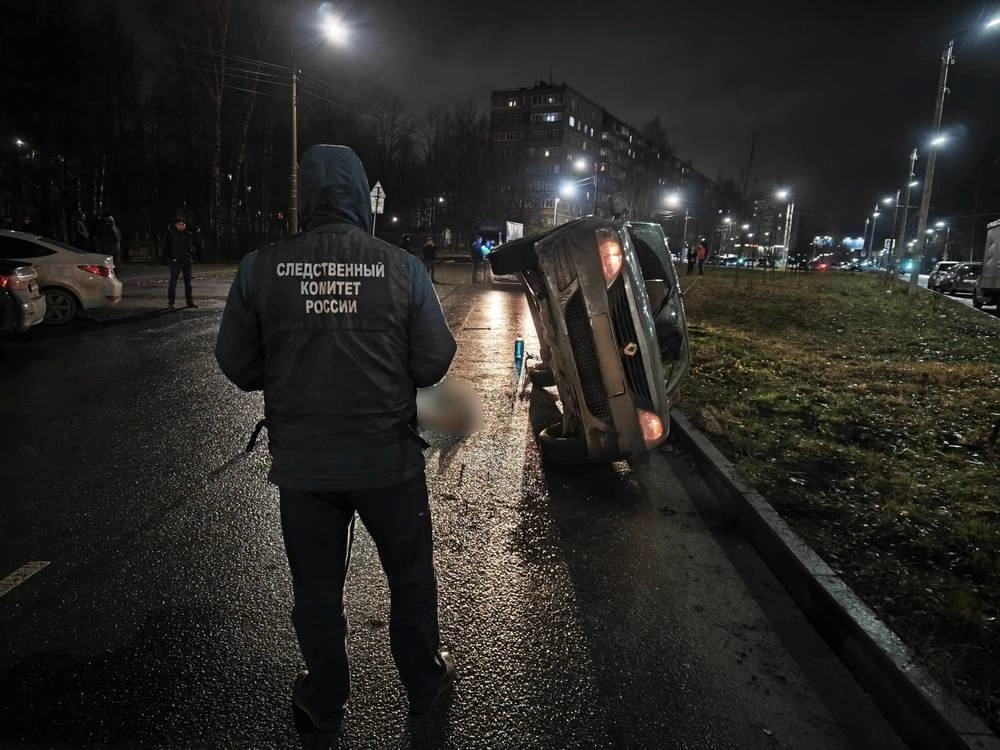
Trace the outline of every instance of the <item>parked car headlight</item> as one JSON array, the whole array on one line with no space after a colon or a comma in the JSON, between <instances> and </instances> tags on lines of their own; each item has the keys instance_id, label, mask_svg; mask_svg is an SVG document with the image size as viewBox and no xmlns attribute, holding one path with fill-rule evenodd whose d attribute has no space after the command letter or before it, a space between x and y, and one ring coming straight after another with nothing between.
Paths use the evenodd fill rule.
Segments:
<instances>
[{"instance_id":1,"label":"parked car headlight","mask_svg":"<svg viewBox=\"0 0 1000 750\"><path fill-rule=\"evenodd\" d=\"M637 414L644 441L647 448L652 448L663 440L665 434L663 421L658 415L652 412L643 410L637 410Z\"/></svg>"},{"instance_id":2,"label":"parked car headlight","mask_svg":"<svg viewBox=\"0 0 1000 750\"><path fill-rule=\"evenodd\" d=\"M619 236L614 231L601 229L596 232L598 247L602 269L607 285L610 286L620 273L624 260L624 253Z\"/></svg>"}]
</instances>

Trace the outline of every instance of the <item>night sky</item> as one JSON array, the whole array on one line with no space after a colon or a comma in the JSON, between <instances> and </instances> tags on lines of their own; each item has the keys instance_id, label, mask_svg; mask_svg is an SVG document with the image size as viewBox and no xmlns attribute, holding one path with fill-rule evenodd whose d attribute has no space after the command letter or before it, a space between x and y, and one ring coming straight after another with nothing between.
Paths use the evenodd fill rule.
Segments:
<instances>
[{"instance_id":1,"label":"night sky","mask_svg":"<svg viewBox=\"0 0 1000 750\"><path fill-rule=\"evenodd\" d=\"M931 124L941 55L949 36L1000 14L1000 2L888 2L821 4L803 2L734 3L720 2L667 3L660 0L635 0L620 4L579 0L507 0L490 3L456 0L347 0L333 4L355 28L348 47L324 53L316 64L336 66L342 74L374 76L400 95L419 119L429 107L453 105L470 99L486 110L492 89L532 85L538 78L567 83L625 120L639 126L658 114L678 153L714 179L719 173L738 178L748 159L752 132L757 133L754 173L760 191L779 185L792 187L801 216L813 215L816 226L833 234L861 234L865 215L878 197L894 193L905 177L909 152L926 140ZM962 133L939 158L935 192L945 202L951 185L968 172L990 135L1000 133L1000 29L969 36L951 69L944 124L959 127ZM287 2L292 22L302 25L309 3Z\"/></svg>"}]
</instances>

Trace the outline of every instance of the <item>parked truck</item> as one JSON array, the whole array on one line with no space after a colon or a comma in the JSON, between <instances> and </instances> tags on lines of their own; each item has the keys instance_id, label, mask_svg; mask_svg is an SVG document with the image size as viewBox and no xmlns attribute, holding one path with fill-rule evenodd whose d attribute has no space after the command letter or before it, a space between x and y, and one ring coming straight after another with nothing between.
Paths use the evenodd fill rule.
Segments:
<instances>
[{"instance_id":1,"label":"parked truck","mask_svg":"<svg viewBox=\"0 0 1000 750\"><path fill-rule=\"evenodd\" d=\"M1000 220L990 222L987 228L987 232L982 271L973 291L973 305L980 310L984 305L1000 305ZM1000 314L1000 306L997 313Z\"/></svg>"}]
</instances>

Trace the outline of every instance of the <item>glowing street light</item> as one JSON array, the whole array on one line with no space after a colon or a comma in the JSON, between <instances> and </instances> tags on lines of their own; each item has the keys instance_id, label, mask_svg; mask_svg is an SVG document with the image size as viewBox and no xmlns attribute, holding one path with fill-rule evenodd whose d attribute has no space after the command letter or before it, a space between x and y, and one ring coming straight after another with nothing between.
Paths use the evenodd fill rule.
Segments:
<instances>
[{"instance_id":1,"label":"glowing street light","mask_svg":"<svg viewBox=\"0 0 1000 750\"><path fill-rule=\"evenodd\" d=\"M346 42L349 36L349 30L343 20L331 13L327 12L322 15L320 28L324 36L329 42L337 44L342 44Z\"/></svg>"},{"instance_id":2,"label":"glowing street light","mask_svg":"<svg viewBox=\"0 0 1000 750\"><path fill-rule=\"evenodd\" d=\"M1000 14L994 18L985 25L985 28L994 28L1000 26Z\"/></svg>"},{"instance_id":3,"label":"glowing street light","mask_svg":"<svg viewBox=\"0 0 1000 750\"><path fill-rule=\"evenodd\" d=\"M288 198L289 218L289 232L293 235L298 233L299 226L298 207L298 146L297 101L298 68L296 51L293 55L291 70L290 104L291 108L291 163L289 177L289 194ZM342 44L347 40L348 29L341 19L329 11L329 3L324 3L319 9L319 19L318 30L329 43Z\"/></svg>"},{"instance_id":4,"label":"glowing street light","mask_svg":"<svg viewBox=\"0 0 1000 750\"><path fill-rule=\"evenodd\" d=\"M22 148L26 146L26 142L19 138L16 138L14 142L15 142L15 146L19 147L17 148Z\"/></svg>"},{"instance_id":5,"label":"glowing street light","mask_svg":"<svg viewBox=\"0 0 1000 750\"><path fill-rule=\"evenodd\" d=\"M943 145L948 142L948 137L944 135L938 135L929 141L930 146L937 148Z\"/></svg>"},{"instance_id":6,"label":"glowing street light","mask_svg":"<svg viewBox=\"0 0 1000 750\"><path fill-rule=\"evenodd\" d=\"M680 207L681 202L679 194L673 193L665 197L665 202L668 207L676 209Z\"/></svg>"},{"instance_id":7,"label":"glowing street light","mask_svg":"<svg viewBox=\"0 0 1000 750\"><path fill-rule=\"evenodd\" d=\"M794 201L792 201L790 191L786 189L781 189L776 192L776 196L779 200L787 202L786 208L785 225L783 241L782 258L782 270L787 269L787 264L794 217Z\"/></svg>"}]
</instances>

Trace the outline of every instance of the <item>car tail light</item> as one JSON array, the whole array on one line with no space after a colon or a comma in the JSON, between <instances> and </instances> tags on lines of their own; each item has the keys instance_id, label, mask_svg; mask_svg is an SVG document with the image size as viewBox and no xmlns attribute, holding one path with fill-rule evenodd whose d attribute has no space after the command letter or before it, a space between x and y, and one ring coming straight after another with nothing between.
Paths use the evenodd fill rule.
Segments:
<instances>
[{"instance_id":1,"label":"car tail light","mask_svg":"<svg viewBox=\"0 0 1000 750\"><path fill-rule=\"evenodd\" d=\"M643 410L637 410L638 419L645 444L647 448L652 448L663 440L665 433L663 421L658 415L652 412Z\"/></svg>"},{"instance_id":2,"label":"car tail light","mask_svg":"<svg viewBox=\"0 0 1000 750\"><path fill-rule=\"evenodd\" d=\"M82 265L77 267L92 274L93 274L105 277L111 277L111 268L106 265Z\"/></svg>"},{"instance_id":3,"label":"car tail light","mask_svg":"<svg viewBox=\"0 0 1000 750\"><path fill-rule=\"evenodd\" d=\"M596 231L596 236L602 269L606 282L610 286L620 273L624 260L624 254L620 239L615 231L602 229Z\"/></svg>"},{"instance_id":4,"label":"car tail light","mask_svg":"<svg viewBox=\"0 0 1000 750\"><path fill-rule=\"evenodd\" d=\"M30 278L24 276L16 272L9 275L5 274L0 274L0 288L15 291L25 291L29 289L30 282Z\"/></svg>"}]
</instances>

